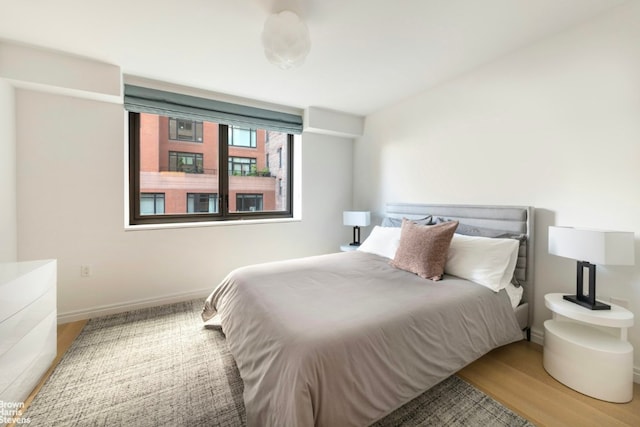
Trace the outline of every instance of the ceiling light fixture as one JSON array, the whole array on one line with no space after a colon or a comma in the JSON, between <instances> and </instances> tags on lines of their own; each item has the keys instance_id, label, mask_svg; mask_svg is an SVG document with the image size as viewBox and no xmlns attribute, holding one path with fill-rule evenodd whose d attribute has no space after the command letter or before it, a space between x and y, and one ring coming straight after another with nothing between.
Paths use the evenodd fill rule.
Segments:
<instances>
[{"instance_id":1,"label":"ceiling light fixture","mask_svg":"<svg viewBox=\"0 0 640 427\"><path fill-rule=\"evenodd\" d=\"M272 63L283 69L289 69L301 66L310 50L310 40L309 31L306 25L298 15L293 12L285 10L279 13L270 15L266 20L262 34L262 41L266 58Z\"/></svg>"}]
</instances>

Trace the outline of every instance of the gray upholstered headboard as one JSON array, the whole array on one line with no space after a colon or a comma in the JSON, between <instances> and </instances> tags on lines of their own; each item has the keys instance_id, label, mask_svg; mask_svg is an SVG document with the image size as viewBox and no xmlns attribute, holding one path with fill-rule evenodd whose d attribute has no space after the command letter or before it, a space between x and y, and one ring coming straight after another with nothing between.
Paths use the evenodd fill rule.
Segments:
<instances>
[{"instance_id":1,"label":"gray upholstered headboard","mask_svg":"<svg viewBox=\"0 0 640 427\"><path fill-rule=\"evenodd\" d=\"M521 326L526 322L526 328L530 328L533 320L534 264L534 227L533 208L525 206L458 205L429 204L387 203L384 215L388 217L416 219L431 215L435 218L440 217L457 220L462 224L493 230L525 235L526 239L521 240L515 276L524 289L522 303L516 313Z\"/></svg>"}]
</instances>

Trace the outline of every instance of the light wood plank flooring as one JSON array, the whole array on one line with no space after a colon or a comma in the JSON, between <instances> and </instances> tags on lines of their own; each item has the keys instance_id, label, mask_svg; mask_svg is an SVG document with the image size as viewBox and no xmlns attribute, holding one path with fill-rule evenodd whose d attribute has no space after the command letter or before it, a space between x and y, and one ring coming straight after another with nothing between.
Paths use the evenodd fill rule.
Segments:
<instances>
[{"instance_id":1,"label":"light wood plank flooring","mask_svg":"<svg viewBox=\"0 0 640 427\"><path fill-rule=\"evenodd\" d=\"M634 398L632 402L625 404L610 403L587 397L561 384L547 374L542 365L542 346L524 341L520 341L500 348L493 351L461 370L458 375L503 404L540 427L549 426L599 426L640 426L640 384L634 384ZM87 321L79 321L58 326L58 354L51 369L45 375L42 381L34 390L25 403L25 408L29 405L64 354L81 331Z\"/></svg>"},{"instance_id":2,"label":"light wood plank flooring","mask_svg":"<svg viewBox=\"0 0 640 427\"><path fill-rule=\"evenodd\" d=\"M624 404L609 403L588 397L565 386L547 374L542 365L542 349L540 345L525 341L521 341L497 349L493 351L461 370L458 375L511 409L529 420L537 426L596 426L600 427L627 426L640 426L640 384L634 384L634 397L632 402Z\"/></svg>"}]
</instances>

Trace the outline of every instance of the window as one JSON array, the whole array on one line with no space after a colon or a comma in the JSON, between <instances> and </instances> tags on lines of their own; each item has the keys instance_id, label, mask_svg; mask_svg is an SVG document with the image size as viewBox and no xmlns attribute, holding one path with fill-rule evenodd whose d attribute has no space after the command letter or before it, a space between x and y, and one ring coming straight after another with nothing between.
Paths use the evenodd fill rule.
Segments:
<instances>
[{"instance_id":1,"label":"window","mask_svg":"<svg viewBox=\"0 0 640 427\"><path fill-rule=\"evenodd\" d=\"M263 194L236 194L236 206L238 211L250 211L252 212L257 211L261 211L263 207Z\"/></svg>"},{"instance_id":2,"label":"window","mask_svg":"<svg viewBox=\"0 0 640 427\"><path fill-rule=\"evenodd\" d=\"M228 166L229 175L242 176L257 175L256 158L234 157L229 157Z\"/></svg>"},{"instance_id":3,"label":"window","mask_svg":"<svg viewBox=\"0 0 640 427\"><path fill-rule=\"evenodd\" d=\"M140 196L140 211L141 215L147 215L164 214L165 204L164 193L142 193Z\"/></svg>"},{"instance_id":4,"label":"window","mask_svg":"<svg viewBox=\"0 0 640 427\"><path fill-rule=\"evenodd\" d=\"M190 173L204 173L203 163L203 154L199 153L191 153L177 152L169 151L169 171L174 171Z\"/></svg>"},{"instance_id":5,"label":"window","mask_svg":"<svg viewBox=\"0 0 640 427\"><path fill-rule=\"evenodd\" d=\"M273 132L269 144L265 140L266 131L255 129L256 146L251 152L256 156L248 157L236 155L235 151L244 152L247 148L218 143L227 140L229 126L211 122L203 122L203 130L213 137L205 139L197 152L170 150L174 143L157 132L164 117L147 113L130 113L130 191L132 195L130 223L135 224L227 220L250 216L265 218L292 217L292 170L285 168L272 173L267 166L267 154L282 153L282 156L292 156L293 135L284 133Z\"/></svg>"},{"instance_id":6,"label":"window","mask_svg":"<svg viewBox=\"0 0 640 427\"><path fill-rule=\"evenodd\" d=\"M218 213L218 195L210 193L187 193L187 213Z\"/></svg>"},{"instance_id":7,"label":"window","mask_svg":"<svg viewBox=\"0 0 640 427\"><path fill-rule=\"evenodd\" d=\"M229 127L228 142L230 146L238 146L243 147L256 148L257 139L256 136L256 130L252 129L236 127Z\"/></svg>"},{"instance_id":8,"label":"window","mask_svg":"<svg viewBox=\"0 0 640 427\"><path fill-rule=\"evenodd\" d=\"M129 113L129 224L133 225L268 218L293 218L293 134L302 132L302 117L299 115L257 108L130 85L124 85L124 104ZM282 168L270 170L266 160L269 156L273 168L276 154L281 156ZM198 144L181 144L194 141Z\"/></svg>"},{"instance_id":9,"label":"window","mask_svg":"<svg viewBox=\"0 0 640 427\"><path fill-rule=\"evenodd\" d=\"M169 139L174 140L198 142L203 142L203 123L189 120L170 118L169 121Z\"/></svg>"}]
</instances>

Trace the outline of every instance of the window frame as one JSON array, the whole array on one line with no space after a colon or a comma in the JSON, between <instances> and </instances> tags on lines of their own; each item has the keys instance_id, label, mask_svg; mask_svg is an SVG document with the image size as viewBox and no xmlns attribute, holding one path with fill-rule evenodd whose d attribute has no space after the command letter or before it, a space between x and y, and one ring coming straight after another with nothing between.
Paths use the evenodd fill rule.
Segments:
<instances>
[{"instance_id":1,"label":"window frame","mask_svg":"<svg viewBox=\"0 0 640 427\"><path fill-rule=\"evenodd\" d=\"M286 154L288 167L286 179L288 191L285 210L279 211L239 211L229 212L229 177L228 164L229 154L228 131L231 126L219 123L219 140L227 143L219 143L218 188L218 213L188 213L180 214L140 215L140 113L128 110L129 158L128 164L129 190L129 225L155 225L206 222L218 222L254 219L281 219L294 218L294 136L291 132L286 134Z\"/></svg>"}]
</instances>

